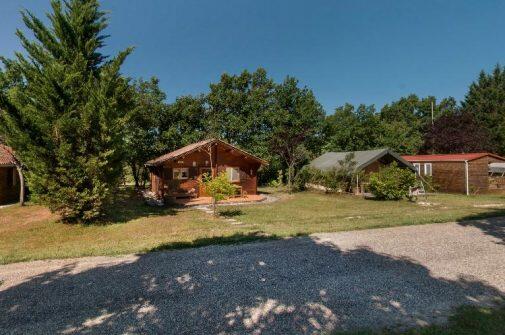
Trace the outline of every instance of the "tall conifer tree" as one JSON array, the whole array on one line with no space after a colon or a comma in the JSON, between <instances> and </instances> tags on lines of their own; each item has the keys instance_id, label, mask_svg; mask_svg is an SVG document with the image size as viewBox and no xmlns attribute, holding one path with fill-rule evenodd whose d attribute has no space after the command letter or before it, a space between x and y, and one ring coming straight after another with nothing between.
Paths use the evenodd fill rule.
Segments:
<instances>
[{"instance_id":1,"label":"tall conifer tree","mask_svg":"<svg viewBox=\"0 0 505 335\"><path fill-rule=\"evenodd\" d=\"M494 69L492 73L488 74L482 71L477 81L472 83L466 96L462 104L464 110L473 114L478 123L485 128L489 132L492 143L496 148L498 154L505 155L505 67L498 65Z\"/></svg>"},{"instance_id":2,"label":"tall conifer tree","mask_svg":"<svg viewBox=\"0 0 505 335\"><path fill-rule=\"evenodd\" d=\"M30 40L21 30L16 32L26 53L17 53L14 60L3 59L4 72L0 77L4 82L0 87L0 133L14 149L27 170L28 183L32 194L54 211L59 213L65 221L90 221L102 215L120 181L124 156L123 143L123 126L125 113L131 108L129 82L119 73L121 65L132 49L121 52L114 58L109 58L100 52L106 37L103 32L107 25L107 18L96 0L55 1L51 2L52 12L47 15L49 21L48 25L28 11L22 11L22 18L27 28L33 33L34 39Z\"/></svg>"}]
</instances>

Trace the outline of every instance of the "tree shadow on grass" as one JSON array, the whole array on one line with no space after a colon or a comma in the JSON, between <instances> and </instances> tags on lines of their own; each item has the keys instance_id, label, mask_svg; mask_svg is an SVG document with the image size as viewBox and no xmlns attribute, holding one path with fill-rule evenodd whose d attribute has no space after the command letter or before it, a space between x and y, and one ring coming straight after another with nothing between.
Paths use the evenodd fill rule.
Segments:
<instances>
[{"instance_id":1,"label":"tree shadow on grass","mask_svg":"<svg viewBox=\"0 0 505 335\"><path fill-rule=\"evenodd\" d=\"M179 209L175 207L164 207L166 206L159 207L147 205L142 196L138 192L131 188L123 189L116 195L116 199L113 205L108 210L105 217L101 220L92 224L104 225L112 223L125 223L140 218L154 216L176 215Z\"/></svg>"},{"instance_id":2,"label":"tree shadow on grass","mask_svg":"<svg viewBox=\"0 0 505 335\"><path fill-rule=\"evenodd\" d=\"M61 333L112 334L133 333L156 334L308 334L359 329L423 325L444 320L454 306L465 304L491 305L502 298L502 292L490 285L471 277L462 277L452 280L432 276L428 268L412 260L379 253L363 247L343 251L336 245L313 238L305 237L260 243L153 253L123 258L100 258L98 264L91 268L89 261L68 263L60 262L47 263L21 270L22 264L12 264L0 268L5 283L0 288L0 328L7 333Z\"/></svg>"},{"instance_id":3,"label":"tree shadow on grass","mask_svg":"<svg viewBox=\"0 0 505 335\"><path fill-rule=\"evenodd\" d=\"M243 215L245 213L240 209L220 209L219 211L219 215L224 217L226 218L230 218Z\"/></svg>"},{"instance_id":4,"label":"tree shadow on grass","mask_svg":"<svg viewBox=\"0 0 505 335\"><path fill-rule=\"evenodd\" d=\"M150 252L157 251L173 250L182 249L195 248L207 246L212 245L231 245L255 242L264 241L268 241L280 239L277 235L269 235L263 232L259 231L244 233L236 233L232 235L226 236L219 236L203 238L199 238L192 241L184 242L173 242L162 244L156 247L151 249Z\"/></svg>"}]
</instances>

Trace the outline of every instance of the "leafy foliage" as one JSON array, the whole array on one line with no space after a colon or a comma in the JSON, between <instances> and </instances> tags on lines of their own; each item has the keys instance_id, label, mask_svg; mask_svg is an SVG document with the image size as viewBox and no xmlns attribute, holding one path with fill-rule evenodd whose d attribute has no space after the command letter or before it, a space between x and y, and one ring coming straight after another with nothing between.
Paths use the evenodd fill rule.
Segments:
<instances>
[{"instance_id":1,"label":"leafy foliage","mask_svg":"<svg viewBox=\"0 0 505 335\"><path fill-rule=\"evenodd\" d=\"M420 151L426 153L455 153L476 152L495 151L490 138L488 130L478 124L472 114L468 112L454 112L443 115L437 119L424 135L424 143Z\"/></svg>"},{"instance_id":2,"label":"leafy foliage","mask_svg":"<svg viewBox=\"0 0 505 335\"><path fill-rule=\"evenodd\" d=\"M415 95L410 95L407 97L403 97L398 100L384 106L380 112L381 125L380 146L389 148L401 154L412 154L417 153L423 143L423 134L431 124L431 105L433 102L433 118L435 119L456 109L456 101L452 98L447 98L442 100L437 104L434 97L427 97L422 99Z\"/></svg>"},{"instance_id":3,"label":"leafy foliage","mask_svg":"<svg viewBox=\"0 0 505 335\"><path fill-rule=\"evenodd\" d=\"M153 76L149 81L137 80L133 85L134 95L134 108L129 112L125 126L126 161L131 170L134 181L137 188L147 180L147 172L144 167L145 162L159 154L164 145L161 143L160 126L161 120L166 112L166 105L164 102L166 95L158 86L159 80Z\"/></svg>"},{"instance_id":4,"label":"leafy foliage","mask_svg":"<svg viewBox=\"0 0 505 335\"><path fill-rule=\"evenodd\" d=\"M415 174L412 171L398 167L397 163L393 161L393 163L377 172L370 175L369 188L372 194L379 200L399 200L409 195L409 188L415 186L416 182Z\"/></svg>"},{"instance_id":5,"label":"leafy foliage","mask_svg":"<svg viewBox=\"0 0 505 335\"><path fill-rule=\"evenodd\" d=\"M43 22L28 11L21 12L26 26L36 38L32 42L18 29L17 34L27 54L17 53L14 60L3 59L6 71L0 77L9 79L9 85L3 84L0 96L0 132L10 146L15 149L21 162L28 168L27 177L31 193L61 215L65 221L88 221L99 217L111 201L121 177L124 154L123 144L125 116L131 107L131 94L128 83L120 74L120 67L131 50L130 48L109 59L100 52L106 36L101 33L107 26L107 19L104 12L100 11L98 1L94 0L79 1L73 0L67 2L51 1L52 12L48 15L50 26L46 26Z\"/></svg>"},{"instance_id":6,"label":"leafy foliage","mask_svg":"<svg viewBox=\"0 0 505 335\"><path fill-rule=\"evenodd\" d=\"M321 145L322 129L322 125L324 118L324 111L321 105L317 101L312 91L305 87L301 89L298 85L298 81L294 78L288 76L282 84L276 86L274 94L275 102L275 113L272 118L272 131L269 139L270 149L279 157L281 161L287 168L287 181L288 189L292 190L292 183L297 167L309 158L310 153L318 153L318 149Z\"/></svg>"},{"instance_id":7,"label":"leafy foliage","mask_svg":"<svg viewBox=\"0 0 505 335\"><path fill-rule=\"evenodd\" d=\"M423 136L431 124L431 106L433 102L433 112L434 120L449 113L453 113L456 109L456 101L452 98L443 99L437 104L434 97L420 98L415 95L409 95L384 106L378 113L373 105L360 105L356 108L349 104L336 108L334 114L327 116L324 123L324 134L325 140L324 149L330 151L352 151L367 150L379 148L390 148L398 153L405 154L417 153L423 144Z\"/></svg>"},{"instance_id":8,"label":"leafy foliage","mask_svg":"<svg viewBox=\"0 0 505 335\"><path fill-rule=\"evenodd\" d=\"M201 140L209 136L209 130L207 116L207 108L205 103L206 97L202 95L193 96L190 95L178 97L175 102L167 106L164 113L160 118L160 123L159 127L160 135L160 144L159 151L162 152L172 151L178 148Z\"/></svg>"},{"instance_id":9,"label":"leafy foliage","mask_svg":"<svg viewBox=\"0 0 505 335\"><path fill-rule=\"evenodd\" d=\"M348 151L367 150L377 148L380 144L380 130L381 125L379 115L377 114L373 105L369 106L361 105L356 108L350 104L346 104L343 106L336 108L334 114L327 116L324 122L324 132L325 140L324 149L327 151Z\"/></svg>"},{"instance_id":10,"label":"leafy foliage","mask_svg":"<svg viewBox=\"0 0 505 335\"><path fill-rule=\"evenodd\" d=\"M278 188L282 186L283 186L284 175L282 170L278 170L278 174L276 179L270 181L269 186L272 187Z\"/></svg>"},{"instance_id":11,"label":"leafy foliage","mask_svg":"<svg viewBox=\"0 0 505 335\"><path fill-rule=\"evenodd\" d=\"M273 96L275 85L272 79L268 78L265 69L260 68L253 72L244 71L239 75L223 74L219 82L210 85L210 91L206 98L208 106L207 114L208 132L211 136L218 137L238 146L245 147L254 154L268 159L269 153L264 144L268 139L271 128L271 116L274 107Z\"/></svg>"},{"instance_id":12,"label":"leafy foliage","mask_svg":"<svg viewBox=\"0 0 505 335\"><path fill-rule=\"evenodd\" d=\"M236 193L236 189L234 185L229 181L226 172L223 171L214 177L209 176L205 176L202 181L203 186L205 187L205 191L208 195L212 197L213 203L214 214L216 214L216 204L217 202L228 198L232 196Z\"/></svg>"},{"instance_id":13,"label":"leafy foliage","mask_svg":"<svg viewBox=\"0 0 505 335\"><path fill-rule=\"evenodd\" d=\"M473 114L478 124L482 125L489 132L491 141L495 144L498 153L504 155L505 153L505 67L497 65L492 73L488 74L484 72L481 72L477 81L472 83L466 96L462 104L462 108L466 111Z\"/></svg>"}]
</instances>

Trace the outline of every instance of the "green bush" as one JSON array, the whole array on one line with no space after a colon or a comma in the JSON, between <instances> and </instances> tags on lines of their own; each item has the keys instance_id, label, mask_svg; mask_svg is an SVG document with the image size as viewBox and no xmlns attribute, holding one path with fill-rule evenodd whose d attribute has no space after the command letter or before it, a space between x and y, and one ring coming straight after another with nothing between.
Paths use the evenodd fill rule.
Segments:
<instances>
[{"instance_id":1,"label":"green bush","mask_svg":"<svg viewBox=\"0 0 505 335\"><path fill-rule=\"evenodd\" d=\"M308 166L305 166L299 171L295 177L294 182L294 190L297 191L304 191L306 188L306 184L309 183L313 183L318 170L312 168Z\"/></svg>"},{"instance_id":2,"label":"green bush","mask_svg":"<svg viewBox=\"0 0 505 335\"><path fill-rule=\"evenodd\" d=\"M277 174L277 178L273 180L270 181L268 185L271 187L279 188L279 187L283 186L283 178L284 180L283 172L282 170L278 170Z\"/></svg>"},{"instance_id":3,"label":"green bush","mask_svg":"<svg viewBox=\"0 0 505 335\"><path fill-rule=\"evenodd\" d=\"M201 182L205 188L205 192L212 198L212 205L215 216L217 214L216 207L216 203L222 200L224 200L234 195L237 191L236 187L229 181L226 172L223 171L214 177L207 175L203 177Z\"/></svg>"},{"instance_id":4,"label":"green bush","mask_svg":"<svg viewBox=\"0 0 505 335\"><path fill-rule=\"evenodd\" d=\"M416 180L415 175L410 169L399 168L395 162L389 166L382 169L378 172L371 174L369 188L371 192L377 199L384 200L399 200L409 195L409 188L416 185Z\"/></svg>"}]
</instances>

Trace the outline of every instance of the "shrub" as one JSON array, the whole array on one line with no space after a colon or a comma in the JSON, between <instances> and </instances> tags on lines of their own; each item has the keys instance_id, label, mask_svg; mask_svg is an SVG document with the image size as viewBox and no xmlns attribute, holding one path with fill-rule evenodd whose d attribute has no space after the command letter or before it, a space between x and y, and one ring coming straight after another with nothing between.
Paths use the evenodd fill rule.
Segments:
<instances>
[{"instance_id":1,"label":"shrub","mask_svg":"<svg viewBox=\"0 0 505 335\"><path fill-rule=\"evenodd\" d=\"M222 172L215 177L205 176L202 181L205 188L205 192L212 197L212 203L214 214L216 216L216 204L217 202L228 198L232 196L236 193L236 188L228 179L226 172Z\"/></svg>"},{"instance_id":2,"label":"shrub","mask_svg":"<svg viewBox=\"0 0 505 335\"><path fill-rule=\"evenodd\" d=\"M408 169L404 169L397 166L396 162L393 162L390 166L383 168L378 172L370 174L370 181L369 188L371 192L377 199L384 200L399 200L409 195L409 188L415 186L416 182L415 174Z\"/></svg>"},{"instance_id":3,"label":"shrub","mask_svg":"<svg viewBox=\"0 0 505 335\"><path fill-rule=\"evenodd\" d=\"M314 178L318 171L308 166L305 166L299 171L295 177L293 187L295 191L304 191L306 188L306 184L309 183L313 182Z\"/></svg>"},{"instance_id":4,"label":"shrub","mask_svg":"<svg viewBox=\"0 0 505 335\"><path fill-rule=\"evenodd\" d=\"M272 187L278 188L282 186L283 186L283 178L284 180L283 172L282 170L278 170L277 174L277 178L269 182L269 186Z\"/></svg>"}]
</instances>

